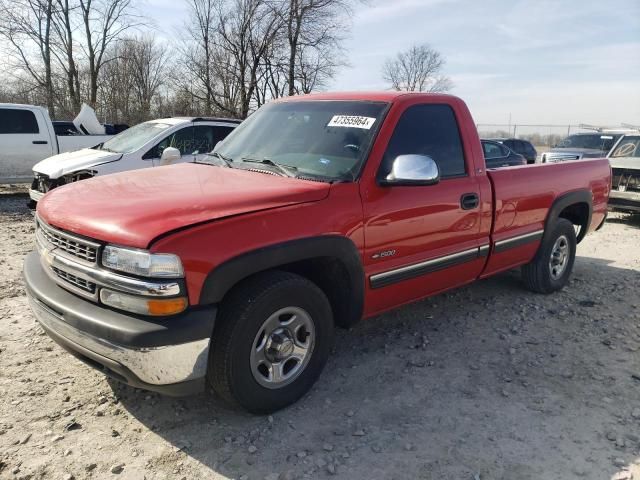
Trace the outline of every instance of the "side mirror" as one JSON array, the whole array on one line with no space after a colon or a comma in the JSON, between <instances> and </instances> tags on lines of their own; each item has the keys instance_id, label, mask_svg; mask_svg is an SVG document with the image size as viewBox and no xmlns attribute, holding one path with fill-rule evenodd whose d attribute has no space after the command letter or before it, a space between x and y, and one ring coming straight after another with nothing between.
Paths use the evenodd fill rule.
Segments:
<instances>
[{"instance_id":1,"label":"side mirror","mask_svg":"<svg viewBox=\"0 0 640 480\"><path fill-rule=\"evenodd\" d=\"M440 176L438 166L434 160L429 156L412 154L400 155L394 159L390 173L381 181L381 185L385 185L390 186L394 185L403 186L424 186L437 184L440 180Z\"/></svg>"},{"instance_id":2,"label":"side mirror","mask_svg":"<svg viewBox=\"0 0 640 480\"><path fill-rule=\"evenodd\" d=\"M160 159L160 165L164 166L165 165L169 165L181 159L181 154L179 149L172 147L168 147L163 150Z\"/></svg>"}]
</instances>

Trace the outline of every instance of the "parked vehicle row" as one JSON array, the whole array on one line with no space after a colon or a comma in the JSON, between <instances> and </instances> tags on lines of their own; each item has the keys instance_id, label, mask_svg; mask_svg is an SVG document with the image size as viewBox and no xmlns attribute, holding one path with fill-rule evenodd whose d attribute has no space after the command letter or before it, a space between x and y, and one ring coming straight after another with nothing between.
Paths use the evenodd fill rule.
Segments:
<instances>
[{"instance_id":1,"label":"parked vehicle row","mask_svg":"<svg viewBox=\"0 0 640 480\"><path fill-rule=\"evenodd\" d=\"M534 292L551 293L566 286L574 264L577 243L604 223L611 180L607 159L490 169L472 118L463 100L447 95L385 92L377 93L319 94L285 98L266 104L233 130L211 153L190 163L100 176L49 191L39 200L36 216L36 250L25 258L24 274L29 304L43 329L71 353L114 378L134 386L177 396L202 391L208 383L221 397L252 412L269 412L289 405L307 392L318 378L330 354L335 326L347 327L392 308L520 266L525 286ZM97 149L95 154L116 155L144 151L161 137L147 135L147 130L175 128L171 121L156 121L123 132L112 152ZM152 155L161 162L166 151L196 156L193 133L182 151L169 139ZM188 128L200 128L203 122L190 119Z\"/></svg>"},{"instance_id":2,"label":"parked vehicle row","mask_svg":"<svg viewBox=\"0 0 640 480\"><path fill-rule=\"evenodd\" d=\"M33 180L29 192L32 202L38 202L46 192L59 186L101 175L176 163L198 161L203 158L240 123L239 119L179 117L161 119L145 122L130 128L103 143L89 148L50 157L36 164L33 168Z\"/></svg>"},{"instance_id":3,"label":"parked vehicle row","mask_svg":"<svg viewBox=\"0 0 640 480\"><path fill-rule=\"evenodd\" d=\"M60 153L75 151L82 148L98 145L110 139L113 135L99 134L57 135L46 108L36 106L16 104L0 104L0 143L2 147L0 151L0 183L9 183L30 182L33 178L33 167L39 161Z\"/></svg>"},{"instance_id":4,"label":"parked vehicle row","mask_svg":"<svg viewBox=\"0 0 640 480\"><path fill-rule=\"evenodd\" d=\"M525 165L527 164L527 159L523 156L513 151L502 143L496 141L483 139L481 142L486 163L487 168L498 168L510 166Z\"/></svg>"},{"instance_id":5,"label":"parked vehicle row","mask_svg":"<svg viewBox=\"0 0 640 480\"><path fill-rule=\"evenodd\" d=\"M602 158L608 154L619 139L625 134L635 132L632 130L617 130L603 129L602 131L585 133L577 133L568 136L556 145L550 150L541 155L541 162L546 163L576 160L594 158Z\"/></svg>"},{"instance_id":6,"label":"parked vehicle row","mask_svg":"<svg viewBox=\"0 0 640 480\"><path fill-rule=\"evenodd\" d=\"M529 164L535 163L538 155L537 151L531 142L522 139L510 138L505 139L500 138L496 139L490 139L505 146L514 152L523 156Z\"/></svg>"}]
</instances>

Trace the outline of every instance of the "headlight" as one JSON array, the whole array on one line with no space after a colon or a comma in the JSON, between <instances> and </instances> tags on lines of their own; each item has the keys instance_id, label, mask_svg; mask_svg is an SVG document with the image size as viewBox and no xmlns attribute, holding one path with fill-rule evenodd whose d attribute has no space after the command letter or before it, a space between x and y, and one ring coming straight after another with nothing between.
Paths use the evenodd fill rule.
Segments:
<instances>
[{"instance_id":1,"label":"headlight","mask_svg":"<svg viewBox=\"0 0 640 480\"><path fill-rule=\"evenodd\" d=\"M177 278L185 276L180 259L176 255L170 254L153 254L144 250L137 250L112 246L108 246L103 250L102 257L102 264L106 267L123 272L143 277L162 278Z\"/></svg>"},{"instance_id":2,"label":"headlight","mask_svg":"<svg viewBox=\"0 0 640 480\"><path fill-rule=\"evenodd\" d=\"M141 297L130 295L114 291L103 287L100 292L100 300L106 305L119 309L143 315L162 316L174 315L183 311L187 308L188 304L187 299L183 297L167 298L169 299Z\"/></svg>"}]
</instances>

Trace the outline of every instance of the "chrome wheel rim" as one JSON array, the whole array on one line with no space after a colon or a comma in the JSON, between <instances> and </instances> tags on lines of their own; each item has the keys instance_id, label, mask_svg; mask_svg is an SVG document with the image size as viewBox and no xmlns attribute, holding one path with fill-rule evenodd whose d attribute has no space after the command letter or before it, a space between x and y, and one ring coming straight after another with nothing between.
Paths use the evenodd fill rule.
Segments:
<instances>
[{"instance_id":1,"label":"chrome wheel rim","mask_svg":"<svg viewBox=\"0 0 640 480\"><path fill-rule=\"evenodd\" d=\"M296 307L285 307L272 314L262 325L258 331L252 345L250 360L253 377L262 386L272 389L284 387L292 382L303 372L311 357L315 342L315 328L310 315L303 309Z\"/></svg>"},{"instance_id":2,"label":"chrome wheel rim","mask_svg":"<svg viewBox=\"0 0 640 480\"><path fill-rule=\"evenodd\" d=\"M552 249L549 264L550 274L553 280L558 280L564 274L569 260L570 248L568 238L564 235L557 238Z\"/></svg>"}]
</instances>

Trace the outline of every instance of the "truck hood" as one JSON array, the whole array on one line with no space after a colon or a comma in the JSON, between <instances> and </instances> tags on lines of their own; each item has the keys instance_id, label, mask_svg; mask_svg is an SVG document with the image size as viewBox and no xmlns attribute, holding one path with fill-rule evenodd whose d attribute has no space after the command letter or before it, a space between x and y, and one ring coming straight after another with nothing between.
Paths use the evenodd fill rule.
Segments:
<instances>
[{"instance_id":1,"label":"truck hood","mask_svg":"<svg viewBox=\"0 0 640 480\"><path fill-rule=\"evenodd\" d=\"M124 172L80 181L54 189L44 196L37 206L38 215L49 224L74 233L102 241L140 248L147 248L155 238L170 231L191 225L237 215L307 202L319 201L328 195L331 184L277 176L261 173L201 164L186 163L129 172Z\"/></svg>"},{"instance_id":2,"label":"truck hood","mask_svg":"<svg viewBox=\"0 0 640 480\"><path fill-rule=\"evenodd\" d=\"M68 174L93 167L102 164L119 160L123 154L87 148L76 151L58 154L47 158L36 164L33 168L34 173L46 175L50 178L55 179Z\"/></svg>"}]
</instances>

